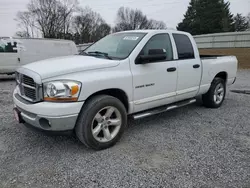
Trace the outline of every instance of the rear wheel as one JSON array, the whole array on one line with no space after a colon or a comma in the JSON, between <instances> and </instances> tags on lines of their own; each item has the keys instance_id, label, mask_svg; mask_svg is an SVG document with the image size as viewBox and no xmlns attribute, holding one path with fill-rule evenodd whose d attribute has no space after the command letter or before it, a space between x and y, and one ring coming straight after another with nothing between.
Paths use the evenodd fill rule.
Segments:
<instances>
[{"instance_id":1,"label":"rear wheel","mask_svg":"<svg viewBox=\"0 0 250 188\"><path fill-rule=\"evenodd\" d=\"M202 98L204 106L211 108L219 108L222 104L225 98L226 90L226 84L224 79L220 78L215 78L212 83L208 92L202 96Z\"/></svg>"},{"instance_id":2,"label":"rear wheel","mask_svg":"<svg viewBox=\"0 0 250 188\"><path fill-rule=\"evenodd\" d=\"M114 145L121 137L125 129L127 122L127 115L126 110L123 104L117 99L111 96L101 95L100 96L96 96L90 99L84 106L79 116L76 126L75 130L76 134L80 141L90 148L98 150L105 149Z\"/></svg>"}]
</instances>

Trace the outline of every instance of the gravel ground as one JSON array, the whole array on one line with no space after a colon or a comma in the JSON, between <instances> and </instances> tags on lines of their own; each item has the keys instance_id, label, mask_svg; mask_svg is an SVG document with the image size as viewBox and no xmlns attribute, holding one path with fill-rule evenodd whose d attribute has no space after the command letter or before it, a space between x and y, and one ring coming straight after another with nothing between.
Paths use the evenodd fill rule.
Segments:
<instances>
[{"instance_id":1,"label":"gravel ground","mask_svg":"<svg viewBox=\"0 0 250 188\"><path fill-rule=\"evenodd\" d=\"M226 188L233 187L250 188L250 95L238 94L228 92L223 106L219 109L206 109L199 103L138 121L129 120L129 128L119 143L112 148L98 152L87 149L74 138L63 136L52 137L34 132L15 122L12 113L12 101L11 94L15 85L13 80L2 76L0 80L0 119L0 187L38 188L43 187L59 188L70 187L212 187ZM250 70L239 71L237 83L230 88L239 89L250 89Z\"/></svg>"}]
</instances>

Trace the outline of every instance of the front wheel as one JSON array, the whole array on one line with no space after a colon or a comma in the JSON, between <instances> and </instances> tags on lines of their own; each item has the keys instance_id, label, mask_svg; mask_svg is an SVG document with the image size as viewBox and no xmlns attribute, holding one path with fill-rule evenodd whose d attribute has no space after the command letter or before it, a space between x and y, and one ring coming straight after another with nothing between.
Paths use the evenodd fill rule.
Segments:
<instances>
[{"instance_id":1,"label":"front wheel","mask_svg":"<svg viewBox=\"0 0 250 188\"><path fill-rule=\"evenodd\" d=\"M222 104L225 98L226 92L226 85L225 80L224 80L221 78L215 78L212 83L208 92L202 96L202 98L204 106L211 108L219 108Z\"/></svg>"},{"instance_id":2,"label":"front wheel","mask_svg":"<svg viewBox=\"0 0 250 188\"><path fill-rule=\"evenodd\" d=\"M126 110L123 104L118 99L111 96L102 95L96 96L92 98L86 103L81 112L78 119L75 130L77 136L79 140L87 146L93 149L99 150L108 148L114 145L121 137L125 129L127 122L127 115Z\"/></svg>"}]
</instances>

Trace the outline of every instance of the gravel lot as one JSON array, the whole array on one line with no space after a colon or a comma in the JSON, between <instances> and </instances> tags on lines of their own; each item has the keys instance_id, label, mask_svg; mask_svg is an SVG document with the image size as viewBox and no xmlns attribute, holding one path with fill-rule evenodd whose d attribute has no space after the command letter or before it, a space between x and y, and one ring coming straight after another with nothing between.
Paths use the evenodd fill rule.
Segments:
<instances>
[{"instance_id":1,"label":"gravel lot","mask_svg":"<svg viewBox=\"0 0 250 188\"><path fill-rule=\"evenodd\" d=\"M15 122L12 113L12 99L11 94L16 83L7 76L1 76L0 85L0 188L11 187L29 188L49 187L53 188L74 187L212 187L227 188L231 187L244 188L250 187L250 95L238 94L228 92L223 106L219 109L206 109L199 103L169 112L137 121L130 120L128 129L119 143L112 148L98 152L87 149L74 138L63 136L52 137L34 132ZM238 79L235 85L230 88L236 89L250 89L250 71L245 70L238 73Z\"/></svg>"}]
</instances>

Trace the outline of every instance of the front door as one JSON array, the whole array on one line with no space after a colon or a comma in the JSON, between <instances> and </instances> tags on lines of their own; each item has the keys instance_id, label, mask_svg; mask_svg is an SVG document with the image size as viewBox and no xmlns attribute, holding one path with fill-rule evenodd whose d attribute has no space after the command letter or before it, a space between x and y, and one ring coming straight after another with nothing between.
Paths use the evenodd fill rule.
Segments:
<instances>
[{"instance_id":1,"label":"front door","mask_svg":"<svg viewBox=\"0 0 250 188\"><path fill-rule=\"evenodd\" d=\"M136 64L133 62L131 62L131 69L133 77L134 101L134 112L136 112L155 107L171 103L175 101L176 92L177 72L175 69L177 66L177 62L173 61L173 53L172 46L169 35L164 33L165 34L159 34L155 35L149 40L140 53L140 54L144 55L148 55L149 50L156 49L161 49L165 51L167 56L166 60L160 61L152 62L145 64Z\"/></svg>"}]
</instances>

